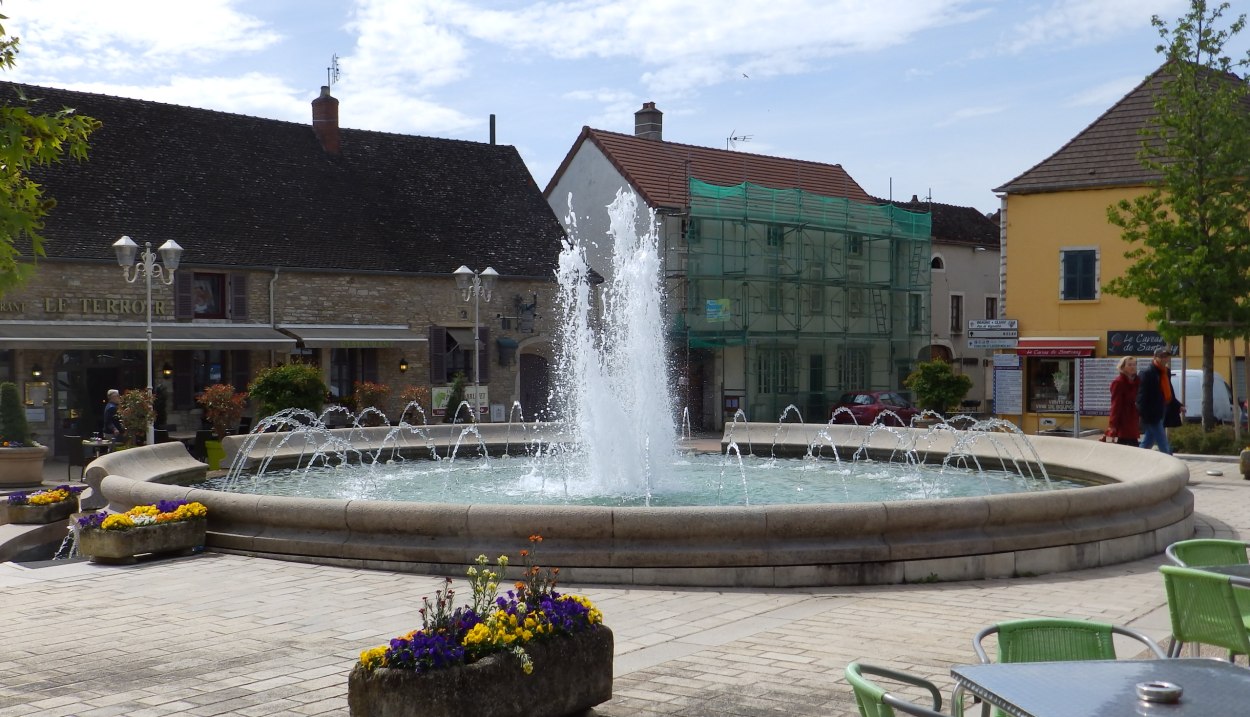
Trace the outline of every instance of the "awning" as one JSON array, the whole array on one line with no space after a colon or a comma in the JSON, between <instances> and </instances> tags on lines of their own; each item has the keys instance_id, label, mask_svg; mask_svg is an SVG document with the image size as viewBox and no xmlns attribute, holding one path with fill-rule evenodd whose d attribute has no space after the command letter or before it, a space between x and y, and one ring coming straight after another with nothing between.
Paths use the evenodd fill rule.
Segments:
<instances>
[{"instance_id":1,"label":"awning","mask_svg":"<svg viewBox=\"0 0 1250 717\"><path fill-rule=\"evenodd\" d=\"M1093 356L1097 347L1098 337L1041 337L1025 338L1018 338L1016 349L1017 354L1027 356L1079 357Z\"/></svg>"},{"instance_id":2,"label":"awning","mask_svg":"<svg viewBox=\"0 0 1250 717\"><path fill-rule=\"evenodd\" d=\"M497 337L496 342L501 349L514 349L519 346L519 342L515 339L508 337Z\"/></svg>"},{"instance_id":3,"label":"awning","mask_svg":"<svg viewBox=\"0 0 1250 717\"><path fill-rule=\"evenodd\" d=\"M472 347L474 342L472 329L462 328L446 328L447 335L454 339L457 344L461 347Z\"/></svg>"},{"instance_id":4,"label":"awning","mask_svg":"<svg viewBox=\"0 0 1250 717\"><path fill-rule=\"evenodd\" d=\"M146 348L146 325L142 323L124 322L14 322L0 322L0 348L47 348L64 349L87 348L109 348L123 350L141 350ZM153 348L170 350L213 349L246 349L289 350L295 348L295 340L265 325L224 323L220 324L158 322L153 324Z\"/></svg>"},{"instance_id":5,"label":"awning","mask_svg":"<svg viewBox=\"0 0 1250 717\"><path fill-rule=\"evenodd\" d=\"M277 327L285 333L299 340L304 348L383 348L408 346L429 340L424 336L416 334L406 325L301 325L281 324Z\"/></svg>"}]
</instances>

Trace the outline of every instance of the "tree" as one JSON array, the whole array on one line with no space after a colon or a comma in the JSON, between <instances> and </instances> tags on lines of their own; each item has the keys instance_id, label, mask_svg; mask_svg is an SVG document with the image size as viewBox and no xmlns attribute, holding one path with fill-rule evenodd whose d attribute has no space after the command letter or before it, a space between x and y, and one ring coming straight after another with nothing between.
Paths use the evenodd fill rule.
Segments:
<instances>
[{"instance_id":1,"label":"tree","mask_svg":"<svg viewBox=\"0 0 1250 717\"><path fill-rule=\"evenodd\" d=\"M917 367L904 381L904 385L914 393L918 403L922 409L944 414L961 401L973 385L971 378L962 374L956 374L948 363L940 359L919 363Z\"/></svg>"},{"instance_id":2,"label":"tree","mask_svg":"<svg viewBox=\"0 0 1250 717\"><path fill-rule=\"evenodd\" d=\"M260 372L248 387L248 395L260 403L259 413L263 416L269 416L285 409L305 409L315 414L320 412L327 393L327 388L317 367L305 364L292 363L268 368Z\"/></svg>"},{"instance_id":3,"label":"tree","mask_svg":"<svg viewBox=\"0 0 1250 717\"><path fill-rule=\"evenodd\" d=\"M1122 238L1133 247L1124 256L1133 262L1124 274L1108 283L1108 293L1136 299L1148 308L1147 316L1170 341L1189 334L1202 336L1202 422L1205 430L1214 426L1212 393L1215 338L1233 338L1250 324L1250 183L1250 99L1245 76L1236 73L1250 65L1250 56L1235 62L1222 54L1225 44L1245 27L1245 15L1218 30L1228 2L1210 6L1206 0L1191 0L1189 12L1170 27L1156 15L1151 19L1164 42L1155 49L1166 57L1154 103L1155 114L1142 131L1144 142L1138 157L1145 168L1159 175L1149 192L1132 200L1122 200L1107 209L1110 223L1122 229Z\"/></svg>"},{"instance_id":4,"label":"tree","mask_svg":"<svg viewBox=\"0 0 1250 717\"><path fill-rule=\"evenodd\" d=\"M22 248L29 244L30 259L44 256L42 231L44 219L55 206L55 200L44 194L42 187L28 176L31 169L61 161L65 155L81 161L87 157L87 137L101 125L96 119L76 114L73 109L65 108L50 114L37 114L29 107L34 103L15 87L15 98L0 102L0 294L12 288L28 276L33 264L21 261ZM15 66L20 38L7 36L0 24L0 69L9 70Z\"/></svg>"}]
</instances>

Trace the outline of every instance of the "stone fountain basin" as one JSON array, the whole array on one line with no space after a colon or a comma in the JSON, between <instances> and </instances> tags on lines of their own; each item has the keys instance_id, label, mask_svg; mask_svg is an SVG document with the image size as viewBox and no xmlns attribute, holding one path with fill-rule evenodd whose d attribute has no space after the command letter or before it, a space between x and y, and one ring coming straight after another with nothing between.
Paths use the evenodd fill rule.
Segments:
<instances>
[{"instance_id":1,"label":"stone fountain basin","mask_svg":"<svg viewBox=\"0 0 1250 717\"><path fill-rule=\"evenodd\" d=\"M199 501L209 507L208 546L211 550L315 563L460 576L479 554L514 556L532 534L544 535L540 561L560 568L564 583L742 587L824 586L960 580L1033 575L1110 565L1160 553L1169 543L1192 536L1193 497L1187 489L1188 469L1180 460L1156 452L1071 438L1032 436L1028 438L1050 473L1096 484L1082 489L964 498L845 504L645 508L637 507L468 505L295 498L223 493L170 484L201 480L207 468L190 458L180 443L162 444L110 454L88 467L87 478L117 510L170 498ZM864 440L863 428L794 424L737 424L732 438L745 450L749 441L755 452L800 453L823 431L845 458ZM878 454L890 453L910 431L924 432L927 460L939 460L951 447L951 436L912 428L872 434L869 447ZM997 452L983 440L973 452L989 461ZM228 455L248 437L226 438ZM484 434L483 441L494 451L503 446Z\"/></svg>"}]
</instances>

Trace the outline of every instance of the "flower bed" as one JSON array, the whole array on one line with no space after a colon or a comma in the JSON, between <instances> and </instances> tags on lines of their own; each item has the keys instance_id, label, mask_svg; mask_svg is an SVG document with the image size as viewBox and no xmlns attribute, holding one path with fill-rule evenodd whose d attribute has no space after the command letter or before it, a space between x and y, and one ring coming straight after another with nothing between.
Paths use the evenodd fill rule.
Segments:
<instances>
[{"instance_id":1,"label":"flower bed","mask_svg":"<svg viewBox=\"0 0 1250 717\"><path fill-rule=\"evenodd\" d=\"M17 492L10 494L2 504L3 514L3 522L21 524L44 524L68 519L70 515L78 509L78 496L84 490L85 486L60 485L55 488L31 493Z\"/></svg>"},{"instance_id":2,"label":"flower bed","mask_svg":"<svg viewBox=\"0 0 1250 717\"><path fill-rule=\"evenodd\" d=\"M162 501L155 505L136 506L125 513L113 514L102 512L86 514L78 518L75 525L78 552L91 558L93 562L133 562L136 556L145 554L178 552L203 546L207 527L207 508L198 502Z\"/></svg>"},{"instance_id":3,"label":"flower bed","mask_svg":"<svg viewBox=\"0 0 1250 717\"><path fill-rule=\"evenodd\" d=\"M470 606L453 607L455 592L449 579L433 600L423 597L422 628L391 640L389 644L365 650L349 676L349 706L351 716L388 717L474 715L485 717L556 717L581 712L611 698L613 639L598 609L584 596L561 594L555 589L558 568L545 569L532 564L532 551L521 551L527 565L515 589L498 596L498 581L509 562L503 555L497 561L499 572L489 569L484 554L468 572L472 595ZM530 536L536 547L542 536Z\"/></svg>"}]
</instances>

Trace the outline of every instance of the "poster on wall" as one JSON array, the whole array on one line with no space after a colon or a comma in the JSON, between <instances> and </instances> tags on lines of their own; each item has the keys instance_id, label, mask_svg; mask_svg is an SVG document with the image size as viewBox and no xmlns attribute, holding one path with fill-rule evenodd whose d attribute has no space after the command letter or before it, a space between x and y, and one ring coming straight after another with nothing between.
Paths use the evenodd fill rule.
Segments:
<instances>
[{"instance_id":1,"label":"poster on wall","mask_svg":"<svg viewBox=\"0 0 1250 717\"><path fill-rule=\"evenodd\" d=\"M1023 383L1021 370L1009 368L995 368L994 373L993 397L994 403L994 410L995 414L1017 415L1022 413L1022 393Z\"/></svg>"},{"instance_id":2,"label":"poster on wall","mask_svg":"<svg viewBox=\"0 0 1250 717\"><path fill-rule=\"evenodd\" d=\"M1110 416L1110 385L1117 373L1118 358L1081 358L1080 385L1080 397L1079 410L1081 414L1093 416Z\"/></svg>"},{"instance_id":3,"label":"poster on wall","mask_svg":"<svg viewBox=\"0 0 1250 717\"><path fill-rule=\"evenodd\" d=\"M479 421L489 421L490 409L488 394L488 388L484 386L476 387L477 396L475 400L475 387L467 384L464 388L464 401L479 407ZM446 415L446 405L450 397L452 389L450 385L432 387L431 396L432 414L441 419Z\"/></svg>"}]
</instances>

